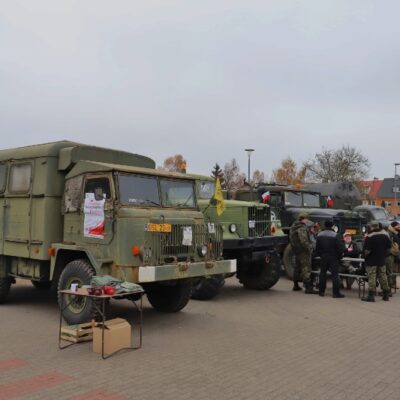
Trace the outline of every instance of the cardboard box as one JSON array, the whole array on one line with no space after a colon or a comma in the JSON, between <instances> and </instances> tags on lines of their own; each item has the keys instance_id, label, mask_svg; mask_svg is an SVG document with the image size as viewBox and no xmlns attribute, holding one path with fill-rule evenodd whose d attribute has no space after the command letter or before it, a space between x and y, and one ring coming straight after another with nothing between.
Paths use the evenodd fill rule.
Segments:
<instances>
[{"instance_id":1,"label":"cardboard box","mask_svg":"<svg viewBox=\"0 0 400 400\"><path fill-rule=\"evenodd\" d=\"M124 319L120 318L116 318L111 320L105 321L104 338L104 354L108 355L116 351L124 348L131 347L131 325ZM102 323L98 323L93 329L93 352L100 353L101 355L102 349Z\"/></svg>"}]
</instances>

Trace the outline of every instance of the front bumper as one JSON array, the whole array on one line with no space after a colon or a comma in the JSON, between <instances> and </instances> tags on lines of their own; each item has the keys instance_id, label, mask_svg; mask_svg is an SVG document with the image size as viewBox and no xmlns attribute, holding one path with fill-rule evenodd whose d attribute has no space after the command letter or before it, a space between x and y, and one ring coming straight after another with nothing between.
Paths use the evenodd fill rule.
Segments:
<instances>
[{"instance_id":1,"label":"front bumper","mask_svg":"<svg viewBox=\"0 0 400 400\"><path fill-rule=\"evenodd\" d=\"M229 239L223 240L223 250L246 250L259 251L269 249L273 249L279 246L286 245L288 244L288 238L286 234L281 236L270 236L258 238L249 238Z\"/></svg>"},{"instance_id":2,"label":"front bumper","mask_svg":"<svg viewBox=\"0 0 400 400\"><path fill-rule=\"evenodd\" d=\"M138 283L144 283L171 280L200 277L221 274L231 274L236 272L236 260L221 260L219 261L195 262L180 262L176 264L171 264L159 266L143 266L139 267L138 276Z\"/></svg>"}]
</instances>

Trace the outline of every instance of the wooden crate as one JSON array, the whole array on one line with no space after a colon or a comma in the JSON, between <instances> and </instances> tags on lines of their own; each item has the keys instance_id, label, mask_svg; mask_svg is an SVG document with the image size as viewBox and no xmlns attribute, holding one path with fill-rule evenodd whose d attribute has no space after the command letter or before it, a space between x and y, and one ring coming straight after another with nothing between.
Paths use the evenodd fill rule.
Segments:
<instances>
[{"instance_id":1,"label":"wooden crate","mask_svg":"<svg viewBox=\"0 0 400 400\"><path fill-rule=\"evenodd\" d=\"M72 342L76 343L80 342L93 341L93 326L95 326L95 322L93 320L92 322L75 325L65 326L61 328L61 339Z\"/></svg>"}]
</instances>

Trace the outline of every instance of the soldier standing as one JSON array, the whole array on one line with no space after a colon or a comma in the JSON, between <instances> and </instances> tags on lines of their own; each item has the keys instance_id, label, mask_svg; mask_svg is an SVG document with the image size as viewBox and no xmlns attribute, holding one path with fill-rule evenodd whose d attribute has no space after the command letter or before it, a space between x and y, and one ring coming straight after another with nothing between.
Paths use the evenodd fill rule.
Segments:
<instances>
[{"instance_id":1,"label":"soldier standing","mask_svg":"<svg viewBox=\"0 0 400 400\"><path fill-rule=\"evenodd\" d=\"M397 232L396 227L400 224L396 221L394 221L388 226L388 231L389 237L391 241L391 248L389 253L386 258L385 262L386 268L386 272L389 288L396 287L396 278L397 277L393 276L395 263L400 252L400 239ZM391 292L390 295L391 298Z\"/></svg>"},{"instance_id":2,"label":"soldier standing","mask_svg":"<svg viewBox=\"0 0 400 400\"><path fill-rule=\"evenodd\" d=\"M314 291L311 276L311 268L312 246L309 234L308 221L308 214L302 212L298 217L297 221L293 224L290 230L289 239L296 258L296 262L294 274L294 283L293 290L296 291L301 290L299 283L302 279L306 294L317 294L318 292Z\"/></svg>"},{"instance_id":3,"label":"soldier standing","mask_svg":"<svg viewBox=\"0 0 400 400\"><path fill-rule=\"evenodd\" d=\"M332 297L337 298L341 298L346 297L340 293L340 280L339 275L340 259L343 253L344 249L343 243L337 234L333 229L333 222L328 219L325 223L325 229L318 234L316 244L316 254L321 257L321 264L319 288L319 296L325 296L327 270L330 270L332 278L333 291Z\"/></svg>"},{"instance_id":4,"label":"soldier standing","mask_svg":"<svg viewBox=\"0 0 400 400\"><path fill-rule=\"evenodd\" d=\"M368 296L361 299L362 301L373 302L375 301L376 280L377 276L383 292L383 301L389 301L389 291L390 291L387 280L386 273L385 258L391 246L391 242L387 233L379 227L379 223L371 223L371 231L366 238L364 244L363 251L365 259L366 270L368 278Z\"/></svg>"}]
</instances>

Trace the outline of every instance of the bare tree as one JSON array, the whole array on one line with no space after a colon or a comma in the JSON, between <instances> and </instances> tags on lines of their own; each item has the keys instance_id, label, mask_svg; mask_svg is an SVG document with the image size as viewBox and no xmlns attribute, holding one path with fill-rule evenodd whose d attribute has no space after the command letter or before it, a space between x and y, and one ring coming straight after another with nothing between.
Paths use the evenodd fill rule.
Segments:
<instances>
[{"instance_id":1,"label":"bare tree","mask_svg":"<svg viewBox=\"0 0 400 400\"><path fill-rule=\"evenodd\" d=\"M186 171L186 160L181 154L177 154L177 155L172 156L165 159L162 166L157 168L159 168L159 169L171 172L182 172Z\"/></svg>"},{"instance_id":2,"label":"bare tree","mask_svg":"<svg viewBox=\"0 0 400 400\"><path fill-rule=\"evenodd\" d=\"M368 158L361 153L361 151L349 145L343 145L342 147L336 150L330 149L325 149L321 152L316 154L314 158L306 163L307 169L307 177L312 181L330 183L328 182L342 181L357 182L366 178L368 174L370 165Z\"/></svg>"},{"instance_id":3,"label":"bare tree","mask_svg":"<svg viewBox=\"0 0 400 400\"><path fill-rule=\"evenodd\" d=\"M251 184L254 185L261 183L263 183L266 181L264 172L263 172L259 170L255 170L252 177Z\"/></svg>"},{"instance_id":4,"label":"bare tree","mask_svg":"<svg viewBox=\"0 0 400 400\"><path fill-rule=\"evenodd\" d=\"M281 166L273 171L272 177L275 182L279 184L288 185L304 182L305 177L306 173L306 166L304 165L298 169L296 162L289 157L281 161Z\"/></svg>"},{"instance_id":5,"label":"bare tree","mask_svg":"<svg viewBox=\"0 0 400 400\"><path fill-rule=\"evenodd\" d=\"M237 189L243 186L246 177L245 174L240 171L240 168L235 158L234 157L231 161L225 164L223 172L225 181L225 187L228 191L232 191Z\"/></svg>"}]
</instances>

